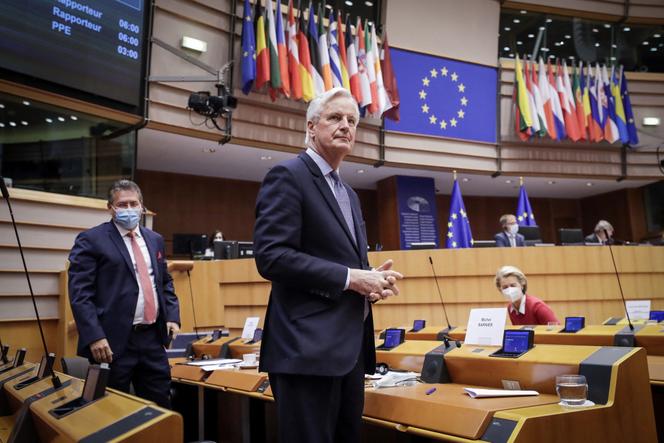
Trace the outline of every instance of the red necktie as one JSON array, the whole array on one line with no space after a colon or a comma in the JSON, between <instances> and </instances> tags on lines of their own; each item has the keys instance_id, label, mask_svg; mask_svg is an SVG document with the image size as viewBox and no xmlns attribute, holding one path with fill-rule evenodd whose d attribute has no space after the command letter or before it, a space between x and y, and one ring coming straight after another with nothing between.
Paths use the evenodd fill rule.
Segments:
<instances>
[{"instance_id":1,"label":"red necktie","mask_svg":"<svg viewBox=\"0 0 664 443\"><path fill-rule=\"evenodd\" d=\"M151 280L149 275L148 268L140 248L136 240L134 232L129 232L128 235L130 239L135 262L138 272L140 285L143 291L144 299L144 309L143 320L147 325L155 322L157 316L155 302L155 297Z\"/></svg>"}]
</instances>

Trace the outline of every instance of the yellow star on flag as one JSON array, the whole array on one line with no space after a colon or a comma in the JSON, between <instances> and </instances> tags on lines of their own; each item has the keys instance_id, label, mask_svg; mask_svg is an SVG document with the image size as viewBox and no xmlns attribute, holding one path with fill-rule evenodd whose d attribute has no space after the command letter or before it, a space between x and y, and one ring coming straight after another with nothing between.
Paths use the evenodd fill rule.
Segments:
<instances>
[{"instance_id":1,"label":"yellow star on flag","mask_svg":"<svg viewBox=\"0 0 664 443\"><path fill-rule=\"evenodd\" d=\"M458 117L460 118L464 118L465 114L466 113L462 110L459 110L457 113Z\"/></svg>"},{"instance_id":2,"label":"yellow star on flag","mask_svg":"<svg viewBox=\"0 0 664 443\"><path fill-rule=\"evenodd\" d=\"M446 121L445 120L441 120L440 123L440 128L442 129L446 129L447 125Z\"/></svg>"},{"instance_id":3,"label":"yellow star on flag","mask_svg":"<svg viewBox=\"0 0 664 443\"><path fill-rule=\"evenodd\" d=\"M426 77L422 79L422 82L424 86L429 86L429 84L430 80Z\"/></svg>"},{"instance_id":4,"label":"yellow star on flag","mask_svg":"<svg viewBox=\"0 0 664 443\"><path fill-rule=\"evenodd\" d=\"M451 77L452 81L456 82L458 78L458 74L457 76L456 72L453 72L451 75Z\"/></svg>"},{"instance_id":5,"label":"yellow star on flag","mask_svg":"<svg viewBox=\"0 0 664 443\"><path fill-rule=\"evenodd\" d=\"M447 235L448 238L453 238L453 234L452 231L449 231Z\"/></svg>"},{"instance_id":6,"label":"yellow star on flag","mask_svg":"<svg viewBox=\"0 0 664 443\"><path fill-rule=\"evenodd\" d=\"M457 247L457 243L458 242L454 241L452 243L453 248L456 248Z\"/></svg>"},{"instance_id":7,"label":"yellow star on flag","mask_svg":"<svg viewBox=\"0 0 664 443\"><path fill-rule=\"evenodd\" d=\"M453 118L450 121L450 123L452 127L456 127L457 125L457 120Z\"/></svg>"},{"instance_id":8,"label":"yellow star on flag","mask_svg":"<svg viewBox=\"0 0 664 443\"><path fill-rule=\"evenodd\" d=\"M436 69L433 69L430 71L431 77L435 78L437 77L437 73L438 73Z\"/></svg>"},{"instance_id":9,"label":"yellow star on flag","mask_svg":"<svg viewBox=\"0 0 664 443\"><path fill-rule=\"evenodd\" d=\"M462 97L461 100L462 107L463 106L467 106L468 100L466 97Z\"/></svg>"},{"instance_id":10,"label":"yellow star on flag","mask_svg":"<svg viewBox=\"0 0 664 443\"><path fill-rule=\"evenodd\" d=\"M465 86L462 82L458 87L459 92L465 92Z\"/></svg>"},{"instance_id":11,"label":"yellow star on flag","mask_svg":"<svg viewBox=\"0 0 664 443\"><path fill-rule=\"evenodd\" d=\"M528 217L528 213L526 212L524 212L523 215L523 217L527 218Z\"/></svg>"},{"instance_id":12,"label":"yellow star on flag","mask_svg":"<svg viewBox=\"0 0 664 443\"><path fill-rule=\"evenodd\" d=\"M439 71L441 71L441 75L443 76L447 76L448 72L447 68L445 67L444 67Z\"/></svg>"},{"instance_id":13,"label":"yellow star on flag","mask_svg":"<svg viewBox=\"0 0 664 443\"><path fill-rule=\"evenodd\" d=\"M448 222L448 227L452 228L453 227L453 223L452 222Z\"/></svg>"},{"instance_id":14,"label":"yellow star on flag","mask_svg":"<svg viewBox=\"0 0 664 443\"><path fill-rule=\"evenodd\" d=\"M422 99L426 99L427 94L424 90L420 90L419 93L419 98Z\"/></svg>"},{"instance_id":15,"label":"yellow star on flag","mask_svg":"<svg viewBox=\"0 0 664 443\"><path fill-rule=\"evenodd\" d=\"M521 216L516 217L518 218L518 221L523 221L523 217Z\"/></svg>"},{"instance_id":16,"label":"yellow star on flag","mask_svg":"<svg viewBox=\"0 0 664 443\"><path fill-rule=\"evenodd\" d=\"M451 217L456 220L458 218L456 213L453 213Z\"/></svg>"},{"instance_id":17,"label":"yellow star on flag","mask_svg":"<svg viewBox=\"0 0 664 443\"><path fill-rule=\"evenodd\" d=\"M422 112L424 113L428 113L429 109L428 105L425 104L421 106Z\"/></svg>"},{"instance_id":18,"label":"yellow star on flag","mask_svg":"<svg viewBox=\"0 0 664 443\"><path fill-rule=\"evenodd\" d=\"M461 208L460 213L462 216L463 217L465 218L466 216L466 214L464 210L462 209Z\"/></svg>"},{"instance_id":19,"label":"yellow star on flag","mask_svg":"<svg viewBox=\"0 0 664 443\"><path fill-rule=\"evenodd\" d=\"M429 118L431 124L436 124L437 121L437 117L435 115L431 115Z\"/></svg>"}]
</instances>

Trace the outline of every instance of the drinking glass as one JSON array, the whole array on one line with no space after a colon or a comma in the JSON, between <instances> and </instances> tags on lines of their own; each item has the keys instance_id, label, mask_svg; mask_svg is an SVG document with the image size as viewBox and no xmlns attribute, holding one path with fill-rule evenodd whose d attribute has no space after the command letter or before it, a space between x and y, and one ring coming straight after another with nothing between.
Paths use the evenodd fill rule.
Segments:
<instances>
[{"instance_id":1,"label":"drinking glass","mask_svg":"<svg viewBox=\"0 0 664 443\"><path fill-rule=\"evenodd\" d=\"M584 404L587 398L588 386L585 376L581 375L562 375L556 377L556 391L563 405L568 406L579 406Z\"/></svg>"}]
</instances>

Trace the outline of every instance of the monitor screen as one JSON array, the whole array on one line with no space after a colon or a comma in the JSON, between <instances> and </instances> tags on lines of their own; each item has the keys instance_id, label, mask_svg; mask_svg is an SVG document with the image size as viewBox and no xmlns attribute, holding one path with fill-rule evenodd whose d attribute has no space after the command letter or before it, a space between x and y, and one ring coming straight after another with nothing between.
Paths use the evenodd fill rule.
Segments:
<instances>
[{"instance_id":1,"label":"monitor screen","mask_svg":"<svg viewBox=\"0 0 664 443\"><path fill-rule=\"evenodd\" d=\"M577 331L584 328L585 321L585 317L566 317L565 322L565 331Z\"/></svg>"},{"instance_id":2,"label":"monitor screen","mask_svg":"<svg viewBox=\"0 0 664 443\"><path fill-rule=\"evenodd\" d=\"M664 319L664 311L660 310L650 310L649 320L653 320L659 322L663 321Z\"/></svg>"},{"instance_id":3,"label":"monitor screen","mask_svg":"<svg viewBox=\"0 0 664 443\"><path fill-rule=\"evenodd\" d=\"M56 1L36 0L2 0L0 4L0 68L27 76L31 79L38 79L126 104L137 106L141 104L143 81L143 65L150 3L143 0L90 0L80 1L60 0Z\"/></svg>"},{"instance_id":4,"label":"monitor screen","mask_svg":"<svg viewBox=\"0 0 664 443\"><path fill-rule=\"evenodd\" d=\"M232 241L216 240L213 242L214 260L234 259L238 258L239 254L239 249L237 241Z\"/></svg>"},{"instance_id":5,"label":"monitor screen","mask_svg":"<svg viewBox=\"0 0 664 443\"><path fill-rule=\"evenodd\" d=\"M426 321L424 320L414 320L413 327L413 331L416 332L423 329L425 327Z\"/></svg>"},{"instance_id":6,"label":"monitor screen","mask_svg":"<svg viewBox=\"0 0 664 443\"><path fill-rule=\"evenodd\" d=\"M183 234L177 233L173 235L173 255L187 255L192 257L196 255L202 255L204 254L208 244L207 235L203 234Z\"/></svg>"},{"instance_id":7,"label":"monitor screen","mask_svg":"<svg viewBox=\"0 0 664 443\"><path fill-rule=\"evenodd\" d=\"M522 353L526 351L530 348L531 339L530 338L533 333L533 330L507 330L504 332L503 345L503 352L508 353Z\"/></svg>"},{"instance_id":8,"label":"monitor screen","mask_svg":"<svg viewBox=\"0 0 664 443\"><path fill-rule=\"evenodd\" d=\"M95 394L99 380L101 371L101 367L98 365L90 365L87 374L82 394L82 397L87 403L96 399Z\"/></svg>"},{"instance_id":9,"label":"monitor screen","mask_svg":"<svg viewBox=\"0 0 664 443\"><path fill-rule=\"evenodd\" d=\"M541 241L541 237L540 230L538 226L519 226L519 233L524 236L525 241Z\"/></svg>"},{"instance_id":10,"label":"monitor screen","mask_svg":"<svg viewBox=\"0 0 664 443\"><path fill-rule=\"evenodd\" d=\"M560 244L584 244L585 238L581 229L571 229L563 228L559 230Z\"/></svg>"},{"instance_id":11,"label":"monitor screen","mask_svg":"<svg viewBox=\"0 0 664 443\"><path fill-rule=\"evenodd\" d=\"M397 346L403 342L402 337L404 333L404 329L387 329L385 333L385 338L384 342L383 347L388 349L393 348Z\"/></svg>"}]
</instances>

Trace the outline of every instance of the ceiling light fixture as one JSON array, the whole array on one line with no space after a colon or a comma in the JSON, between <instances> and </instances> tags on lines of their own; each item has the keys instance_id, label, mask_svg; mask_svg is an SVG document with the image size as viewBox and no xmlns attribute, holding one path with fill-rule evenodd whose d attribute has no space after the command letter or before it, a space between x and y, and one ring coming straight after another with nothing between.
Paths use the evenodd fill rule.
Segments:
<instances>
[{"instance_id":1,"label":"ceiling light fixture","mask_svg":"<svg viewBox=\"0 0 664 443\"><path fill-rule=\"evenodd\" d=\"M507 26L505 27L504 28L505 31L510 31L511 29L511 28Z\"/></svg>"},{"instance_id":2,"label":"ceiling light fixture","mask_svg":"<svg viewBox=\"0 0 664 443\"><path fill-rule=\"evenodd\" d=\"M513 23L517 24L520 23L520 19L515 18L514 20L513 18Z\"/></svg>"},{"instance_id":3,"label":"ceiling light fixture","mask_svg":"<svg viewBox=\"0 0 664 443\"><path fill-rule=\"evenodd\" d=\"M547 183L550 185L554 185L556 182L552 180L549 180Z\"/></svg>"},{"instance_id":4,"label":"ceiling light fixture","mask_svg":"<svg viewBox=\"0 0 664 443\"><path fill-rule=\"evenodd\" d=\"M512 180L511 179L507 179L506 181L505 179L505 183L510 184L512 183Z\"/></svg>"},{"instance_id":5,"label":"ceiling light fixture","mask_svg":"<svg viewBox=\"0 0 664 443\"><path fill-rule=\"evenodd\" d=\"M12 127L16 127L17 125L15 122L11 121L10 120L9 125Z\"/></svg>"},{"instance_id":6,"label":"ceiling light fixture","mask_svg":"<svg viewBox=\"0 0 664 443\"><path fill-rule=\"evenodd\" d=\"M78 117L76 116L72 115L71 114L70 119L74 121L78 120Z\"/></svg>"},{"instance_id":7,"label":"ceiling light fixture","mask_svg":"<svg viewBox=\"0 0 664 443\"><path fill-rule=\"evenodd\" d=\"M593 186L593 183L592 182L588 182L587 181L586 186L591 187Z\"/></svg>"},{"instance_id":8,"label":"ceiling light fixture","mask_svg":"<svg viewBox=\"0 0 664 443\"><path fill-rule=\"evenodd\" d=\"M356 172L359 174L362 174L366 171L363 169L358 169Z\"/></svg>"},{"instance_id":9,"label":"ceiling light fixture","mask_svg":"<svg viewBox=\"0 0 664 443\"><path fill-rule=\"evenodd\" d=\"M25 100L24 101L23 99L22 104L26 106L30 106L31 103L29 101Z\"/></svg>"},{"instance_id":10,"label":"ceiling light fixture","mask_svg":"<svg viewBox=\"0 0 664 443\"><path fill-rule=\"evenodd\" d=\"M65 118L60 116L56 119L58 119L58 121L63 122L65 121Z\"/></svg>"},{"instance_id":11,"label":"ceiling light fixture","mask_svg":"<svg viewBox=\"0 0 664 443\"><path fill-rule=\"evenodd\" d=\"M50 118L45 118L45 121L48 123L53 123L53 120Z\"/></svg>"},{"instance_id":12,"label":"ceiling light fixture","mask_svg":"<svg viewBox=\"0 0 664 443\"><path fill-rule=\"evenodd\" d=\"M28 122L24 120L23 119L20 123L22 124L20 125L27 126L28 126Z\"/></svg>"},{"instance_id":13,"label":"ceiling light fixture","mask_svg":"<svg viewBox=\"0 0 664 443\"><path fill-rule=\"evenodd\" d=\"M631 29L630 27L624 27L623 30L624 32L628 32L632 30Z\"/></svg>"},{"instance_id":14,"label":"ceiling light fixture","mask_svg":"<svg viewBox=\"0 0 664 443\"><path fill-rule=\"evenodd\" d=\"M261 160L267 161L265 160L271 160L272 158L272 157L268 155L269 156L261 156Z\"/></svg>"}]
</instances>

